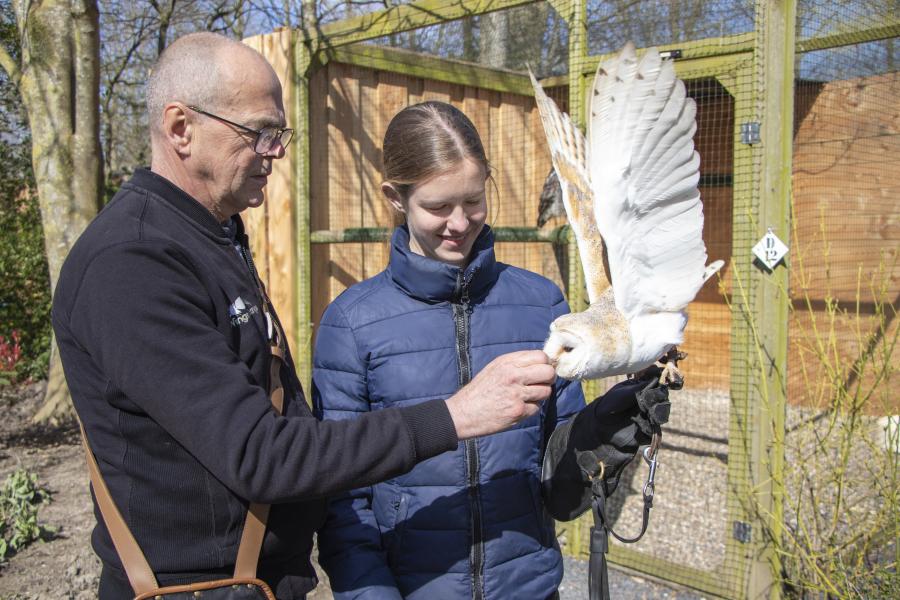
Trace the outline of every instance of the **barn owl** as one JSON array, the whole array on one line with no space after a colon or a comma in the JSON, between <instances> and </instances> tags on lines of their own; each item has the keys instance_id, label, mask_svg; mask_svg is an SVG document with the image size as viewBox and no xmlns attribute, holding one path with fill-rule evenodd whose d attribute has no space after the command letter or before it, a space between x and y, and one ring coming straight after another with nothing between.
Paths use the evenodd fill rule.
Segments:
<instances>
[{"instance_id":1,"label":"barn owl","mask_svg":"<svg viewBox=\"0 0 900 600\"><path fill-rule=\"evenodd\" d=\"M563 203L576 240L585 275L590 306L583 312L564 315L553 321L544 349L560 376L569 379L590 379L634 373L650 366L681 342L687 321L686 309L703 285L724 263L717 260L706 267L707 253L702 239L703 215L699 192L699 157L693 147L696 107L675 75L673 63L650 48L639 61L630 41L617 56L599 64L589 99L591 109L586 138L546 95L532 74L531 78L554 167L561 182ZM663 379L677 379L676 367L668 362Z\"/></svg>"}]
</instances>

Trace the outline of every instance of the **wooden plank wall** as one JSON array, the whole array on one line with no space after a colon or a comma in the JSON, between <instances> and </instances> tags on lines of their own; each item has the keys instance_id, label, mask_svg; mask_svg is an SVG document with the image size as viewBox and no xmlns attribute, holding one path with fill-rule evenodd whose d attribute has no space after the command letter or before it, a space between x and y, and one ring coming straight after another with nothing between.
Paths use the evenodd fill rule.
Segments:
<instances>
[{"instance_id":1,"label":"wooden plank wall","mask_svg":"<svg viewBox=\"0 0 900 600\"><path fill-rule=\"evenodd\" d=\"M734 102L726 90L711 78L688 82L687 92L697 103L697 131L694 137L695 147L701 158L701 197L704 209L704 237L710 262L719 259L726 262L720 274L725 290L730 291L731 265L733 188L731 182L734 167L733 152ZM688 359L681 365L688 385L693 389L728 389L730 382L730 356L731 314L728 306L719 290L718 280L712 279L706 283L689 309L689 323L681 349L688 353Z\"/></svg>"},{"instance_id":2,"label":"wooden plank wall","mask_svg":"<svg viewBox=\"0 0 900 600\"><path fill-rule=\"evenodd\" d=\"M366 226L392 226L392 212L381 193L381 146L385 130L393 115L407 105L426 100L439 100L453 104L465 112L477 127L492 165L496 188L489 185L489 223L498 226L534 226L540 191L550 166L537 111L531 98L332 62L313 74L311 82L311 148L314 155L311 171L311 217L313 229L338 229ZM328 302L349 286L380 272L388 262L388 246L383 243L339 244L315 247L313 283L313 322L317 323ZM502 244L497 248L500 260L543 273L561 285L562 279L551 247L546 244Z\"/></svg>"},{"instance_id":3,"label":"wooden plank wall","mask_svg":"<svg viewBox=\"0 0 900 600\"><path fill-rule=\"evenodd\" d=\"M268 293L275 306L288 338L292 343L296 338L296 280L298 273L295 249L294 222L294 203L292 199L292 176L290 156L273 162L273 170L265 189L265 200L262 207L244 211L241 215L250 238L251 248L258 271L266 284ZM290 31L286 29L247 39L245 43L260 52L272 65L282 84L283 100L289 123L292 98L292 88L290 84Z\"/></svg>"},{"instance_id":4,"label":"wooden plank wall","mask_svg":"<svg viewBox=\"0 0 900 600\"><path fill-rule=\"evenodd\" d=\"M848 306L856 301L858 280L862 282L861 318L842 317L835 319L835 347L841 360L851 362L865 343L882 339L870 336L875 306L866 290L873 274L886 269L884 299L896 309L900 284L896 261L900 238L900 171L896 168L900 139L900 77L895 73L862 79L797 85L793 181L796 233L791 243L792 293L798 307L808 294L813 312L795 312L790 327L789 399L796 404L821 403L822 393L823 367L811 367L810 332L827 322L826 300L834 298ZM532 98L331 62L310 78L310 217L312 230L393 225L391 211L381 196L381 141L390 118L405 105L429 99L448 101L467 113L480 132L493 168L496 186L489 186L489 223L498 226L533 226L540 192L550 161ZM713 177L733 174L733 101L712 81L690 83L689 92L698 101L698 131L695 142L708 185L701 187L705 216L704 234L711 259L727 260L722 279L729 293L732 228L732 189L729 181ZM244 213L257 262L292 340L297 279L290 160L276 161L264 207ZM691 319L684 347L691 356L683 365L692 387L728 389L731 316L715 281L708 283L690 309ZM388 256L387 243L312 245L312 320L316 325L327 304L347 287L384 269ZM549 244L499 243L498 259L544 274L563 287L559 261ZM267 57L285 83L289 75L289 33L284 31L246 40ZM551 97L566 98L566 87L549 90ZM884 338L891 340L898 325L894 318ZM285 85L285 107L290 108L290 85ZM545 226L554 228L565 221L557 218ZM898 400L891 400L890 410L897 412ZM863 374L862 383L871 382L871 374Z\"/></svg>"},{"instance_id":5,"label":"wooden plank wall","mask_svg":"<svg viewBox=\"0 0 900 600\"><path fill-rule=\"evenodd\" d=\"M895 73L823 83L803 82L797 84L793 176L795 233L789 258L792 268L791 290L795 311L790 327L789 400L793 403L816 406L827 405L832 394L829 370L847 369L868 346L879 365L885 347L897 334L897 319L892 317L884 334L876 332L876 297L887 303L884 309L891 316L900 305L900 272L897 262L900 245L900 168L900 73ZM886 384L875 387L874 370L870 367L860 376L848 373L845 379L861 386L860 391L876 390L865 409L871 414L895 414L900 411L900 398L889 393ZM824 364L812 349L820 341L831 347ZM849 313L831 315L827 305L834 300ZM873 293L873 280L881 292Z\"/></svg>"}]
</instances>

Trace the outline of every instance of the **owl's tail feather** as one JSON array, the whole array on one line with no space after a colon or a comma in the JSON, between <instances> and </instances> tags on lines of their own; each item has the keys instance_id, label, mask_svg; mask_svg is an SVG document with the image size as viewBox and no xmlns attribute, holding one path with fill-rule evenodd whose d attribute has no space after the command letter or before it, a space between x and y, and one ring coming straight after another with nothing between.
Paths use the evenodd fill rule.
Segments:
<instances>
[{"instance_id":1,"label":"owl's tail feather","mask_svg":"<svg viewBox=\"0 0 900 600\"><path fill-rule=\"evenodd\" d=\"M709 279L722 268L725 264L723 260L716 260L708 265L705 270L703 278L704 283Z\"/></svg>"}]
</instances>

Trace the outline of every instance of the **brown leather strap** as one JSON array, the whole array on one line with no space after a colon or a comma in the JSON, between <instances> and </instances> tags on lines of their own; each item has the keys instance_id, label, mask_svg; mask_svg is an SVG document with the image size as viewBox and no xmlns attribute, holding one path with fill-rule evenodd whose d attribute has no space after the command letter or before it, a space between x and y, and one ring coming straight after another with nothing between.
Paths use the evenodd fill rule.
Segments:
<instances>
[{"instance_id":1,"label":"brown leather strap","mask_svg":"<svg viewBox=\"0 0 900 600\"><path fill-rule=\"evenodd\" d=\"M255 577L260 553L265 533L270 504L250 503L242 535L235 565L234 578L250 578Z\"/></svg>"},{"instance_id":2,"label":"brown leather strap","mask_svg":"<svg viewBox=\"0 0 900 600\"><path fill-rule=\"evenodd\" d=\"M255 578L259 556L265 534L270 505L266 504L250 503L242 534L235 565L234 579ZM272 358L270 368L270 398L275 410L280 414L283 408L283 388L280 378L280 370L284 356L281 348L276 345L271 346Z\"/></svg>"},{"instance_id":3,"label":"brown leather strap","mask_svg":"<svg viewBox=\"0 0 900 600\"><path fill-rule=\"evenodd\" d=\"M85 451L90 478L99 507L102 516L116 550L125 568L126 573L134 592L138 595L150 592L159 587L153 572L113 500L101 474L95 457L90 448L83 425L76 415L80 427L83 446Z\"/></svg>"},{"instance_id":4,"label":"brown leather strap","mask_svg":"<svg viewBox=\"0 0 900 600\"><path fill-rule=\"evenodd\" d=\"M267 600L277 600L267 583L255 578L243 579L233 578L231 579L221 579L191 584L168 586L138 596L133 600L154 600L160 597L165 598L167 594L177 594L179 598L187 598L191 596L199 598L205 597L203 592L228 587L252 587L263 594Z\"/></svg>"}]
</instances>

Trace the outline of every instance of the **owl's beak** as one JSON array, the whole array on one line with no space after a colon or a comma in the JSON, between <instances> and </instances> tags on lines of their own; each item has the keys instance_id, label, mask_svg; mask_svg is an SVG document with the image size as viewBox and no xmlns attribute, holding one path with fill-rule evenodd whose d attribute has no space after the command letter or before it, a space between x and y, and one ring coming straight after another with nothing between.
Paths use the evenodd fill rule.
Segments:
<instances>
[{"instance_id":1,"label":"owl's beak","mask_svg":"<svg viewBox=\"0 0 900 600\"><path fill-rule=\"evenodd\" d=\"M547 356L550 365L556 368L561 354L560 347L557 343L552 342L549 340L544 344L543 351Z\"/></svg>"}]
</instances>

